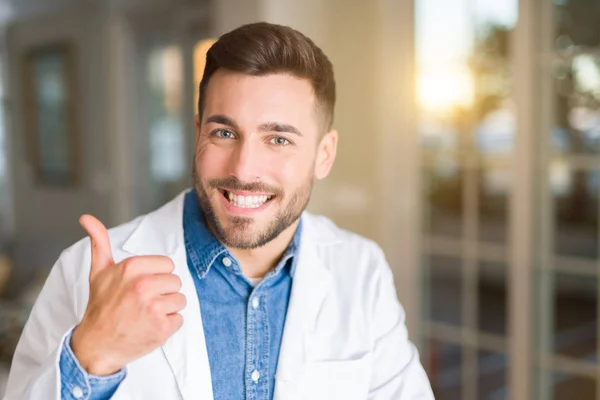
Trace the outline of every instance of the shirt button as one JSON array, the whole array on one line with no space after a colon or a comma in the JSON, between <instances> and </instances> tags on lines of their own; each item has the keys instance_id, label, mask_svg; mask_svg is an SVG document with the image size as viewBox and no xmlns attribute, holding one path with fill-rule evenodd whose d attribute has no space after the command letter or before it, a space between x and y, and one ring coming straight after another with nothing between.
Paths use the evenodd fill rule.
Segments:
<instances>
[{"instance_id":1,"label":"shirt button","mask_svg":"<svg viewBox=\"0 0 600 400\"><path fill-rule=\"evenodd\" d=\"M78 386L74 386L72 390L72 393L74 397L78 399L82 397L83 395L83 390Z\"/></svg>"},{"instance_id":2,"label":"shirt button","mask_svg":"<svg viewBox=\"0 0 600 400\"><path fill-rule=\"evenodd\" d=\"M224 257L222 260L223 264L227 267L230 267L232 264L232 262L230 258L228 257Z\"/></svg>"},{"instance_id":3,"label":"shirt button","mask_svg":"<svg viewBox=\"0 0 600 400\"><path fill-rule=\"evenodd\" d=\"M259 305L259 299L257 295L256 297L254 297L252 301L252 305L253 309L257 309Z\"/></svg>"},{"instance_id":4,"label":"shirt button","mask_svg":"<svg viewBox=\"0 0 600 400\"><path fill-rule=\"evenodd\" d=\"M260 376L260 374L258 370L254 370L252 373L251 377L254 382L257 382L259 380Z\"/></svg>"}]
</instances>

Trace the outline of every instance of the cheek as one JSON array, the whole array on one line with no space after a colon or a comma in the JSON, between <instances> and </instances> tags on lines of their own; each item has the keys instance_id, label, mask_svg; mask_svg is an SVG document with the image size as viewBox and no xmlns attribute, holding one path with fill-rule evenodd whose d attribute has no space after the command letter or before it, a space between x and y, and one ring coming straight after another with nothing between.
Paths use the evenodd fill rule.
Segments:
<instances>
[{"instance_id":1,"label":"cheek","mask_svg":"<svg viewBox=\"0 0 600 400\"><path fill-rule=\"evenodd\" d=\"M222 177L225 172L226 172L230 157L230 151L226 149L216 146L208 142L207 144L198 146L196 157L196 167L201 175L208 178Z\"/></svg>"},{"instance_id":2,"label":"cheek","mask_svg":"<svg viewBox=\"0 0 600 400\"><path fill-rule=\"evenodd\" d=\"M269 175L275 178L284 190L288 191L293 190L305 183L307 176L311 174L313 165L312 155L304 154L295 154L294 156L287 154L272 160L269 166Z\"/></svg>"}]
</instances>

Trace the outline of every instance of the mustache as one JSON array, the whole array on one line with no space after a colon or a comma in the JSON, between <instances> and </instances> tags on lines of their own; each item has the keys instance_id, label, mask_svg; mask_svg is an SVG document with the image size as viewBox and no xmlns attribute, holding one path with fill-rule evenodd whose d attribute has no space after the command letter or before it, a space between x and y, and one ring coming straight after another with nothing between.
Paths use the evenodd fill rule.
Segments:
<instances>
[{"instance_id":1,"label":"mustache","mask_svg":"<svg viewBox=\"0 0 600 400\"><path fill-rule=\"evenodd\" d=\"M274 187L261 182L257 182L245 183L240 181L234 177L229 178L215 179L209 181L208 184L211 188L216 189L224 189L228 191L242 191L255 192L268 193L272 194L276 196L280 196L283 192L278 188Z\"/></svg>"}]
</instances>

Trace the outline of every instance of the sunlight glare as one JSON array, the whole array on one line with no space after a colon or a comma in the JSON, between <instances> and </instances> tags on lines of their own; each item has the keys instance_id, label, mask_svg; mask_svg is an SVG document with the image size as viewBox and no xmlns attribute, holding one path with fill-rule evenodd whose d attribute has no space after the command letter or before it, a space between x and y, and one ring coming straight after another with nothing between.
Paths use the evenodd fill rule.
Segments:
<instances>
[{"instance_id":1,"label":"sunlight glare","mask_svg":"<svg viewBox=\"0 0 600 400\"><path fill-rule=\"evenodd\" d=\"M418 103L420 107L429 112L442 114L450 112L458 108L468 108L472 106L474 94L473 80L471 75L466 68L451 68L424 71L418 75L417 87Z\"/></svg>"}]
</instances>

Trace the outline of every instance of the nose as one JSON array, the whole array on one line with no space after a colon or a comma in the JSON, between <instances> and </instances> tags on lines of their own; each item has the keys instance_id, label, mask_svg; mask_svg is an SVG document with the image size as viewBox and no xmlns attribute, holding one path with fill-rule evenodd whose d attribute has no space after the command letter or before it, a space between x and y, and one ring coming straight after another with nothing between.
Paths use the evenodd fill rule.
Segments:
<instances>
[{"instance_id":1,"label":"nose","mask_svg":"<svg viewBox=\"0 0 600 400\"><path fill-rule=\"evenodd\" d=\"M261 179L264 165L264 161L260 154L260 147L251 140L242 140L236 147L230 159L229 171L230 175L235 176L240 182L254 182Z\"/></svg>"}]
</instances>

